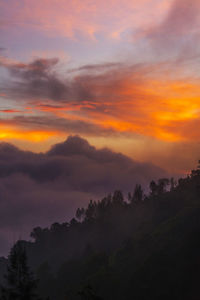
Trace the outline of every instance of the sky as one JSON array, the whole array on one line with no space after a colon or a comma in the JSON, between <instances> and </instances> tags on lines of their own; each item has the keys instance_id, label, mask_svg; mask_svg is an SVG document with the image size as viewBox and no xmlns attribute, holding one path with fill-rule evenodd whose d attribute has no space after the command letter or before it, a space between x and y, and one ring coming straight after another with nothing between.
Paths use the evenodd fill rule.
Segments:
<instances>
[{"instance_id":1,"label":"sky","mask_svg":"<svg viewBox=\"0 0 200 300\"><path fill-rule=\"evenodd\" d=\"M23 223L29 221L28 231L34 225L45 225L53 221L55 217L59 220L69 217L80 202L85 203L86 199L112 190L117 186L127 191L135 182L140 181L145 185L152 178L157 178L162 175L185 175L198 164L200 147L200 0L94 0L0 0L0 172L0 203L2 214L0 229L0 237L3 253L12 239L24 234ZM65 149L50 158L49 155L57 147ZM87 181L79 169L82 164L87 175ZM13 221L5 221L4 215L9 215L8 219ZM67 208L67 213L63 216L63 208ZM71 148L75 153L66 154ZM32 218L28 217L34 211Z\"/></svg>"}]
</instances>

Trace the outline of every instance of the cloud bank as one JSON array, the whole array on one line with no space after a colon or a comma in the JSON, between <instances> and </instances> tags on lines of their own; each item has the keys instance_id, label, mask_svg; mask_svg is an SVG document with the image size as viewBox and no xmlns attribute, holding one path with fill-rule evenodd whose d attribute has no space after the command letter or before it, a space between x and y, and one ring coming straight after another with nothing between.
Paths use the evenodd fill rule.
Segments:
<instances>
[{"instance_id":1,"label":"cloud bank","mask_svg":"<svg viewBox=\"0 0 200 300\"><path fill-rule=\"evenodd\" d=\"M134 188L135 183L140 182L145 187L152 178L158 178L166 175L165 171L151 164L145 163L140 163L132 160L122 154L113 152L108 149L97 149L85 140L77 136L70 136L65 142L55 145L47 152L38 154L31 152L21 150L11 144L3 143L0 144L0 239L5 241L1 243L0 251L2 255L7 251L12 242L20 237L27 237L33 227L39 225L46 226L56 221L69 221L73 216L77 207L86 205L91 198L96 199L116 189L121 189L126 192Z\"/></svg>"}]
</instances>

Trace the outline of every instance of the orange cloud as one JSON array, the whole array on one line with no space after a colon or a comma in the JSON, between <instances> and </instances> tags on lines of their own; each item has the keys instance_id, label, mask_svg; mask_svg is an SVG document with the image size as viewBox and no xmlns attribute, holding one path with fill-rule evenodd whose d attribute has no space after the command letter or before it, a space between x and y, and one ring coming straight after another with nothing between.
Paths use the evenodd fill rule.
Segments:
<instances>
[{"instance_id":1,"label":"orange cloud","mask_svg":"<svg viewBox=\"0 0 200 300\"><path fill-rule=\"evenodd\" d=\"M17 113L22 112L22 111L15 109L3 109L5 110L0 110L0 112L5 113Z\"/></svg>"},{"instance_id":2,"label":"orange cloud","mask_svg":"<svg viewBox=\"0 0 200 300\"><path fill-rule=\"evenodd\" d=\"M7 93L14 97L19 101L23 99L26 108L28 102L24 99L33 97L29 103L34 113L33 117L14 120L15 125L23 129L27 125L34 130L40 126L44 132L48 128L50 132L71 133L94 135L101 134L108 135L113 133L139 135L170 142L191 141L195 139L200 139L200 135L196 129L200 115L200 96L199 79L184 77L184 66L174 63L137 64L130 66L122 64L86 66L76 71L74 78L70 73L70 78L61 79L52 70L58 59L39 59L30 63L9 65L9 71L22 80L17 84L8 84ZM93 125L96 130L91 130Z\"/></svg>"},{"instance_id":3,"label":"orange cloud","mask_svg":"<svg viewBox=\"0 0 200 300\"><path fill-rule=\"evenodd\" d=\"M88 79L87 85L87 89L92 91L93 101L84 101L59 105L40 103L36 104L35 109L45 114L52 114L59 118L64 118L68 120L81 121L88 122L97 126L103 130L108 129L121 133L138 134L151 137L170 142L187 141L193 140L197 138L200 139L196 124L200 118L200 86L198 80L184 79L171 79L168 77L160 75L160 78L149 78L140 72L127 73L123 71L111 74L106 74ZM81 84L84 84L86 79L80 77Z\"/></svg>"},{"instance_id":4,"label":"orange cloud","mask_svg":"<svg viewBox=\"0 0 200 300\"><path fill-rule=\"evenodd\" d=\"M13 140L24 140L32 142L39 142L47 140L51 137L56 135L58 136L60 135L59 132L53 131L37 130L31 129L27 129L21 128L17 126L6 126L2 124L0 126L0 140L4 141Z\"/></svg>"},{"instance_id":5,"label":"orange cloud","mask_svg":"<svg viewBox=\"0 0 200 300\"><path fill-rule=\"evenodd\" d=\"M111 95L112 100L107 109L108 113L95 111L90 111L89 113L94 123L98 124L104 127L110 127L120 132L130 132L152 137L163 140L172 142L177 141L186 141L193 140L194 137L200 139L200 133L197 132L195 123L200 119L200 92L199 83L195 82L180 80L171 80L162 78L155 80L147 79L143 81L133 81L129 78L128 78L116 83L116 85L110 86L104 90L105 95L112 90ZM194 127L191 132L192 123ZM191 130L186 130L188 126Z\"/></svg>"}]
</instances>

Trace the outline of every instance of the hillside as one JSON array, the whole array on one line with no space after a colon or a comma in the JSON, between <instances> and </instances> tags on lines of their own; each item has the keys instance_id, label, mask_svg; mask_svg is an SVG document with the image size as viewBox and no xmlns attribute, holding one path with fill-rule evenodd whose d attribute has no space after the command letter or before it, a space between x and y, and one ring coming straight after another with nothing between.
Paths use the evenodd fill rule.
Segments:
<instances>
[{"instance_id":1,"label":"hillside","mask_svg":"<svg viewBox=\"0 0 200 300\"><path fill-rule=\"evenodd\" d=\"M199 257L200 241L200 169L192 171L188 178L180 179L177 184L174 180L161 179L157 182L151 182L149 195L144 195L141 185L136 185L134 191L125 199L121 191L116 191L112 194L97 202L91 200L86 208L78 208L76 215L69 223L55 223L49 228L34 228L31 234L33 242L20 241L26 248L30 265L37 275L39 282L38 288L39 294L43 297L49 296L51 300L78 299L140 299L189 299L194 300L198 299L198 279L200 272L200 261Z\"/></svg>"}]
</instances>

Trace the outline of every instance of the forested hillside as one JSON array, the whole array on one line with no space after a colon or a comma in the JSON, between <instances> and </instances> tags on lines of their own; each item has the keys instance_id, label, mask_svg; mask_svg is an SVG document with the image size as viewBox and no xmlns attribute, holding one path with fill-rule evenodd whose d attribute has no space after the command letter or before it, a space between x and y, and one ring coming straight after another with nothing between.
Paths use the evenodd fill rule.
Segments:
<instances>
[{"instance_id":1,"label":"forested hillside","mask_svg":"<svg viewBox=\"0 0 200 300\"><path fill-rule=\"evenodd\" d=\"M198 293L198 283L200 272L200 167L190 173L186 178L177 180L164 178L156 182L152 181L149 186L149 194L145 195L141 185L137 184L132 192L125 197L121 191L116 191L99 201L90 201L87 208L78 208L75 217L69 222L61 224L55 223L49 228L36 228L31 232L32 242L22 241L18 242L25 248L30 266L34 271L38 280L38 293L45 300L48 296L51 300L100 299L108 300L113 299L134 299L139 300L154 299L187 299L194 300L199 299Z\"/></svg>"}]
</instances>

